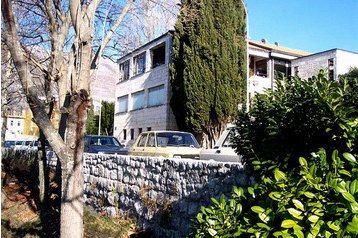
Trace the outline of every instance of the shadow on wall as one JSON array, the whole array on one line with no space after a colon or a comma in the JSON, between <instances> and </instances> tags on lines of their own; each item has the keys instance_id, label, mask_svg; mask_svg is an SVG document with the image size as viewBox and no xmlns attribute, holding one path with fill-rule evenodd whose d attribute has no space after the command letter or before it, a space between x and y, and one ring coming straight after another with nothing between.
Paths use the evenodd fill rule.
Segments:
<instances>
[{"instance_id":1,"label":"shadow on wall","mask_svg":"<svg viewBox=\"0 0 358 238\"><path fill-rule=\"evenodd\" d=\"M253 179L249 177L247 172L241 164L212 162L195 160L152 158L124 156L106 156L87 154L85 160L85 198L86 204L101 212L105 211L110 216L115 216L124 213L136 218L143 229L150 229L155 237L183 237L189 234L192 222L201 206L211 205L211 197L217 198L222 194L228 197L231 195L233 186L247 186L253 183Z\"/></svg>"}]
</instances>

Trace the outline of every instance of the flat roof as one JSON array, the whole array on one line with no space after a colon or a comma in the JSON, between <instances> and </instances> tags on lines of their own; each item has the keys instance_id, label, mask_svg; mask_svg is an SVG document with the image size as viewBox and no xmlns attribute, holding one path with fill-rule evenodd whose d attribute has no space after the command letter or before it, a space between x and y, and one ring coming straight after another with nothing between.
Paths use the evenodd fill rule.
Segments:
<instances>
[{"instance_id":1,"label":"flat roof","mask_svg":"<svg viewBox=\"0 0 358 238\"><path fill-rule=\"evenodd\" d=\"M299 57L306 56L310 55L311 53L295 49L284 47L274 44L268 43L258 42L260 41L249 40L249 45L251 48L262 49L273 51L286 54L295 56Z\"/></svg>"}]
</instances>

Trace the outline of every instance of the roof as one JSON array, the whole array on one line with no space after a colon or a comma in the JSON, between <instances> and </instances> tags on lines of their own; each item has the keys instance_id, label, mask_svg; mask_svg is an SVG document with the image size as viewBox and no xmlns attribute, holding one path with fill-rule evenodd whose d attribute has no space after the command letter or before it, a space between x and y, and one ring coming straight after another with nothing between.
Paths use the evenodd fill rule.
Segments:
<instances>
[{"instance_id":1,"label":"roof","mask_svg":"<svg viewBox=\"0 0 358 238\"><path fill-rule=\"evenodd\" d=\"M249 44L250 48L252 48L268 50L276 52L281 53L287 54L299 57L310 55L311 53L295 49L284 47L274 44L259 42L260 41L249 40Z\"/></svg>"}]
</instances>

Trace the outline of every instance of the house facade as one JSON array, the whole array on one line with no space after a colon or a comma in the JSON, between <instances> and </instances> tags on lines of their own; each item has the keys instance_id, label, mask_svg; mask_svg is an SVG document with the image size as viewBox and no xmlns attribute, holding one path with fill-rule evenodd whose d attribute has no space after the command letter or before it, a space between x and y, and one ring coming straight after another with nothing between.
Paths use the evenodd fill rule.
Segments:
<instances>
[{"instance_id":1,"label":"house facade","mask_svg":"<svg viewBox=\"0 0 358 238\"><path fill-rule=\"evenodd\" d=\"M294 49L284 47L280 46L277 42L274 44L267 43L264 39L260 41L249 41L249 78L248 91L250 99L255 93L262 93L266 89L274 89L274 83L275 73L279 73L287 77L291 76L291 61L300 57L309 55L309 53L302 51Z\"/></svg>"},{"instance_id":2,"label":"house facade","mask_svg":"<svg viewBox=\"0 0 358 238\"><path fill-rule=\"evenodd\" d=\"M127 146L131 146L133 142L142 131L159 130L178 130L176 120L170 106L171 90L169 75L169 66L172 47L172 42L171 35L167 33L133 51L118 60L119 70L119 78L116 84L116 96L114 122L114 136ZM308 55L308 53L279 46L276 44L269 44L265 42L260 42L250 41L249 46L250 68L250 75L248 89L250 97L256 92L261 92L268 88L273 88L274 71L280 72L287 76L291 76L291 60L303 56Z\"/></svg>"},{"instance_id":3,"label":"house facade","mask_svg":"<svg viewBox=\"0 0 358 238\"><path fill-rule=\"evenodd\" d=\"M172 43L170 34L168 33L153 40L123 57L118 60L120 75L116 85L116 96L114 122L114 135L123 143L130 146L133 141L142 131L159 130L177 130L176 121L169 104L171 94L171 90L169 80L169 67Z\"/></svg>"},{"instance_id":4,"label":"house facade","mask_svg":"<svg viewBox=\"0 0 358 238\"><path fill-rule=\"evenodd\" d=\"M292 60L292 74L299 77L303 79L307 79L318 73L318 71L322 69L326 71L328 79L333 80L338 80L339 75L347 73L351 67L358 67L358 53L348 51L339 49L330 50L313 54L295 59Z\"/></svg>"}]
</instances>

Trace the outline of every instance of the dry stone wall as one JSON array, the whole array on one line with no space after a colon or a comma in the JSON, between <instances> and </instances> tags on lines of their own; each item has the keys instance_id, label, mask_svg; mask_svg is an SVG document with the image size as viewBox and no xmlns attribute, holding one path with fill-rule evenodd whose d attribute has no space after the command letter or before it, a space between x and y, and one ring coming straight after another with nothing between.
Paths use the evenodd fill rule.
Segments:
<instances>
[{"instance_id":1,"label":"dry stone wall","mask_svg":"<svg viewBox=\"0 0 358 238\"><path fill-rule=\"evenodd\" d=\"M85 188L84 195L86 204L101 212L105 211L110 216L115 216L124 213L136 218L144 229L150 228L156 237L183 237L189 234L191 222L201 207L211 203L210 198L217 197L221 194L230 195L234 186L245 186L253 182L241 164L223 163L193 160L156 158L125 156L118 156L85 154Z\"/></svg>"}]
</instances>

